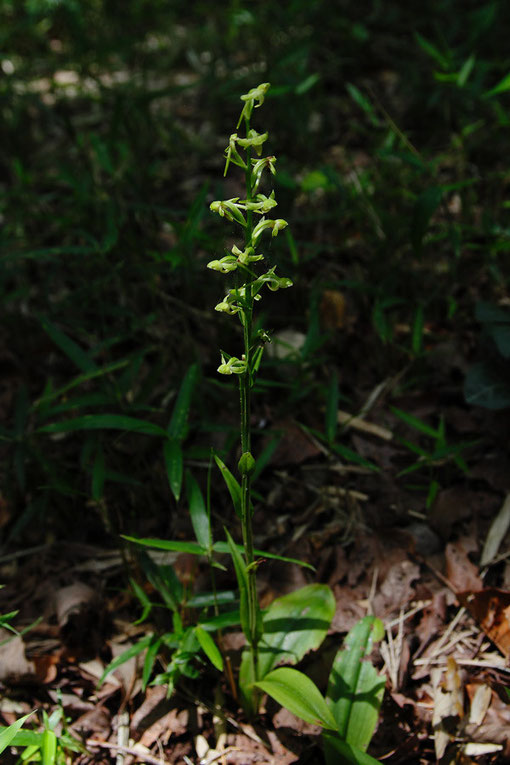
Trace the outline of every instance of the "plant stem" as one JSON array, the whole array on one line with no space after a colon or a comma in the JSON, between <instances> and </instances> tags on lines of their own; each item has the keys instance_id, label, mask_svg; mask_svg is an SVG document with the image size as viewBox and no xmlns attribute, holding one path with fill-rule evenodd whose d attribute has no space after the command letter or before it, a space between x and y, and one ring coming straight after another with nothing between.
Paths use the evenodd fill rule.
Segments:
<instances>
[{"instance_id":1,"label":"plant stem","mask_svg":"<svg viewBox=\"0 0 510 765\"><path fill-rule=\"evenodd\" d=\"M256 583L256 570L254 565L253 538L253 532L251 512L251 477L243 472L241 486L241 515L243 542L246 563L248 570L248 600L250 633L248 637L251 656L253 677L257 680L258 654L258 644L259 640L258 627L259 610ZM250 422L252 374L251 367L252 325L253 301L251 286L248 282L246 286L245 302L246 306L242 312L243 335L244 345L244 359L246 363L246 371L239 377L240 395L241 435L241 453L251 452L251 426ZM246 154L246 197L247 201L252 201L252 176L251 151L248 146ZM253 227L253 214L251 210L247 210L245 236L245 248L249 247L251 243ZM250 131L249 120L245 119L246 136Z\"/></svg>"}]
</instances>

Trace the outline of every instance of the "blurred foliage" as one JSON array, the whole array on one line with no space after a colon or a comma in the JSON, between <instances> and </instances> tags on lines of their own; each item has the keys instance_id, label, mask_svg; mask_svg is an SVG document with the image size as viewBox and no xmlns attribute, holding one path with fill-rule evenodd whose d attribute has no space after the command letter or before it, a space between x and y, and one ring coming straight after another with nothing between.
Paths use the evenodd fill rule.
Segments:
<instances>
[{"instance_id":1,"label":"blurred foliage","mask_svg":"<svg viewBox=\"0 0 510 765\"><path fill-rule=\"evenodd\" d=\"M166 513L172 500L159 447L151 434L89 429L65 434L40 430L54 423L93 414L123 415L166 426L184 371L197 361L202 369L201 394L195 397L185 461L202 463L212 433L226 451L230 444L230 388L213 377L218 355L213 307L219 296L203 265L223 250L223 228L207 213L210 199L234 196L236 189L220 185L225 130L238 113L238 95L264 79L272 83L265 120L279 157L277 181L281 212L292 223L293 239L275 241L269 257L282 261L298 287L271 316L275 330L290 326L306 335L305 345L293 361L272 358L267 375L280 382L260 392L287 414L307 400L324 404L329 394L322 366L341 367L340 392L355 407L360 405L356 370L363 359L366 379L375 383L408 362L426 367L426 344L453 321L471 327L475 300L499 301L508 286L510 235L508 220L506 146L510 84L504 2L433 0L421 8L379 0L328 4L318 0L195 2L176 0L0 0L0 217L2 326L0 343L3 462L4 542L45 521L48 535L66 532L71 516L82 539L105 527L112 532L146 530L161 517L169 527L177 521ZM320 302L325 289L349 294L347 325L325 321ZM358 340L368 336L374 349L368 359Z\"/></svg>"}]
</instances>

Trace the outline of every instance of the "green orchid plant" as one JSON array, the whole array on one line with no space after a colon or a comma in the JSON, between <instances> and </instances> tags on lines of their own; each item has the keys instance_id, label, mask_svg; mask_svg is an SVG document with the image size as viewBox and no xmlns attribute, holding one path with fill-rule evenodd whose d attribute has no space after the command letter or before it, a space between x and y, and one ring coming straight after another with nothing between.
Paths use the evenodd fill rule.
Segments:
<instances>
[{"instance_id":1,"label":"green orchid plant","mask_svg":"<svg viewBox=\"0 0 510 765\"><path fill-rule=\"evenodd\" d=\"M264 255L261 249L266 232L275 238L288 224L284 219L266 217L277 205L274 189L267 195L259 190L266 176L275 174L276 156L261 156L269 133L260 133L251 127L252 112L262 105L270 85L264 82L241 97L244 104L235 130L243 129L243 136L236 132L231 135L225 153L225 176L231 165L239 167L244 173L245 199L237 197L211 203L210 210L240 227L243 239L239 246L235 243L223 258L207 263L208 268L226 275L234 274L236 282L215 307L217 311L238 317L243 329L243 351L237 356L222 352L218 372L223 375L236 375L239 382L241 454L238 464L241 479L238 504L242 533L242 553L235 544L230 533L226 531L240 591L240 617L248 648L243 654L239 682L243 704L250 713L257 711L259 691L255 685L280 661L295 662L311 648L321 643L334 612L334 600L330 590L322 585L313 585L276 601L263 616L257 598L256 578L258 563L254 552L252 518L251 483L256 464L251 451L251 431L250 427L251 393L261 361L265 344L271 339L264 329L254 330L253 314L255 302L261 300L264 288L275 291L292 287L292 280L276 273L276 266L263 270ZM317 608L317 630L303 630L303 625L298 629L295 621L309 608ZM281 630L271 631L270 626L276 612L286 625L285 637ZM299 639L292 638L292 629L299 633ZM293 643L291 651L285 642ZM232 488L232 475L228 482Z\"/></svg>"}]
</instances>

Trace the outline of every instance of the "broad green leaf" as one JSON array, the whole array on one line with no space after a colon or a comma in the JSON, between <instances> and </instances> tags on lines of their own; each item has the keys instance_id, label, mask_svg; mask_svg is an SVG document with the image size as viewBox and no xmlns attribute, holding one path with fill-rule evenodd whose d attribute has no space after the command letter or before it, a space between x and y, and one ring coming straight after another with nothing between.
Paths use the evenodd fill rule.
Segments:
<instances>
[{"instance_id":1,"label":"broad green leaf","mask_svg":"<svg viewBox=\"0 0 510 765\"><path fill-rule=\"evenodd\" d=\"M57 737L53 730L47 729L42 733L41 750L41 755L42 765L55 765L57 749Z\"/></svg>"},{"instance_id":2,"label":"broad green leaf","mask_svg":"<svg viewBox=\"0 0 510 765\"><path fill-rule=\"evenodd\" d=\"M211 535L210 522L202 493L198 484L189 471L186 472L186 484L187 496L192 525L197 541L201 547L209 549L211 545Z\"/></svg>"},{"instance_id":3,"label":"broad green leaf","mask_svg":"<svg viewBox=\"0 0 510 765\"><path fill-rule=\"evenodd\" d=\"M98 683L98 687L102 685L104 681L109 674L132 658L138 655L148 647L153 639L153 633L147 635L136 643L128 647L125 651L110 662L105 669Z\"/></svg>"},{"instance_id":4,"label":"broad green leaf","mask_svg":"<svg viewBox=\"0 0 510 765\"><path fill-rule=\"evenodd\" d=\"M180 442L174 438L170 438L164 442L164 453L165 465L170 488L175 499L179 501L181 492L183 476L183 459L182 448Z\"/></svg>"},{"instance_id":5,"label":"broad green leaf","mask_svg":"<svg viewBox=\"0 0 510 765\"><path fill-rule=\"evenodd\" d=\"M271 671L262 681L258 681L254 684L273 698L281 705L306 722L331 730L336 730L336 722L324 698L315 684L305 675L297 670L285 667L281 667Z\"/></svg>"},{"instance_id":6,"label":"broad green leaf","mask_svg":"<svg viewBox=\"0 0 510 765\"><path fill-rule=\"evenodd\" d=\"M168 435L173 439L180 441L186 439L188 428L188 419L194 387L198 378L198 365L195 363L190 366L186 373L181 385L173 410L170 422L168 426Z\"/></svg>"},{"instance_id":7,"label":"broad green leaf","mask_svg":"<svg viewBox=\"0 0 510 765\"><path fill-rule=\"evenodd\" d=\"M254 549L254 554L260 557L295 564L309 569L313 571L316 569L311 564L295 559L282 556L257 549ZM212 549L217 552L222 553L230 553L230 548L226 542L219 541L214 543ZM240 545L236 545L239 551L243 552L244 548Z\"/></svg>"},{"instance_id":8,"label":"broad green leaf","mask_svg":"<svg viewBox=\"0 0 510 765\"><path fill-rule=\"evenodd\" d=\"M334 734L324 732L322 737L324 746L324 752L327 765L341 765L351 763L354 765L381 765L378 761L366 753L356 748L344 741Z\"/></svg>"},{"instance_id":9,"label":"broad green leaf","mask_svg":"<svg viewBox=\"0 0 510 765\"><path fill-rule=\"evenodd\" d=\"M14 723L8 727L0 729L0 753L4 751L14 740L16 735L25 722L34 712L32 712L19 719Z\"/></svg>"},{"instance_id":10,"label":"broad green leaf","mask_svg":"<svg viewBox=\"0 0 510 765\"><path fill-rule=\"evenodd\" d=\"M242 492L240 484L220 458L216 455L213 456L222 474L226 485L230 494L234 507L234 509L238 517L241 518L241 502Z\"/></svg>"},{"instance_id":11,"label":"broad green leaf","mask_svg":"<svg viewBox=\"0 0 510 765\"><path fill-rule=\"evenodd\" d=\"M166 431L153 423L128 416L113 414L89 414L78 418L57 423L52 423L38 429L37 432L55 433L76 431L83 430L112 429L167 437Z\"/></svg>"},{"instance_id":12,"label":"broad green leaf","mask_svg":"<svg viewBox=\"0 0 510 765\"><path fill-rule=\"evenodd\" d=\"M167 540L163 540L148 538L138 538L125 535L120 536L130 542L144 546L167 551L187 553L199 555L207 555L207 549L193 542L186 542Z\"/></svg>"},{"instance_id":13,"label":"broad green leaf","mask_svg":"<svg viewBox=\"0 0 510 765\"><path fill-rule=\"evenodd\" d=\"M216 644L210 634L199 625L195 627L195 633L202 649L213 665L218 671L223 671L223 658Z\"/></svg>"},{"instance_id":14,"label":"broad green leaf","mask_svg":"<svg viewBox=\"0 0 510 765\"><path fill-rule=\"evenodd\" d=\"M385 680L365 658L372 650L373 642L381 639L384 634L384 626L380 620L372 616L366 616L357 623L345 638L344 648L337 653L330 675L327 692L327 698L336 721L339 736L349 744L363 751L367 749L376 726L385 686Z\"/></svg>"},{"instance_id":15,"label":"broad green leaf","mask_svg":"<svg viewBox=\"0 0 510 765\"><path fill-rule=\"evenodd\" d=\"M41 325L53 341L76 366L83 372L88 373L97 371L97 366L88 354L74 341L66 335L63 331L59 329L48 319L44 317L40 317L40 321Z\"/></svg>"},{"instance_id":16,"label":"broad green leaf","mask_svg":"<svg viewBox=\"0 0 510 765\"><path fill-rule=\"evenodd\" d=\"M324 640L335 612L336 605L332 590L325 584L311 584L274 600L263 616L263 637L259 646L259 657L258 676L263 679L278 663L294 664L301 660L307 652L318 648Z\"/></svg>"}]
</instances>

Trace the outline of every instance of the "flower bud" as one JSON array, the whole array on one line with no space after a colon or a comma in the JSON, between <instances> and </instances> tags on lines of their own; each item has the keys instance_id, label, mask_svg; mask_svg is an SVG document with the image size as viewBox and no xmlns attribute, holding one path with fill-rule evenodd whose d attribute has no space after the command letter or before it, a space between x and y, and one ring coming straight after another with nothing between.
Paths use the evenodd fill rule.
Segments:
<instances>
[{"instance_id":1,"label":"flower bud","mask_svg":"<svg viewBox=\"0 0 510 765\"><path fill-rule=\"evenodd\" d=\"M255 469L256 465L255 460L250 452L244 452L241 456L238 463L238 467L240 474L248 476L252 475Z\"/></svg>"}]
</instances>

